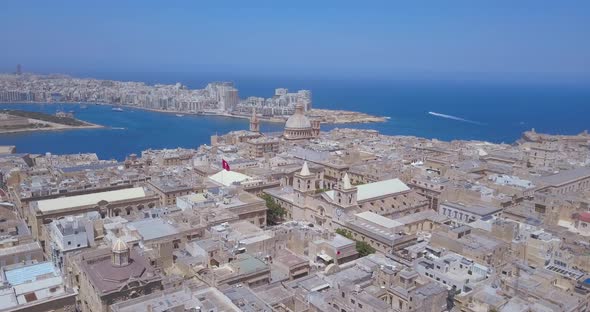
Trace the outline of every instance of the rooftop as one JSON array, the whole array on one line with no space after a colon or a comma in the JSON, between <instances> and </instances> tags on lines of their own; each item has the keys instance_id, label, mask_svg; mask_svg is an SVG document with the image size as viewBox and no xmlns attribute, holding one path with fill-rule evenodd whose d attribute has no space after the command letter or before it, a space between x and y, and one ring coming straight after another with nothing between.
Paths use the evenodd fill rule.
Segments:
<instances>
[{"instance_id":1,"label":"rooftop","mask_svg":"<svg viewBox=\"0 0 590 312\"><path fill-rule=\"evenodd\" d=\"M250 177L244 174L234 171L233 171L222 170L217 173L209 177L213 181L225 186L231 186L232 184L242 182L246 180L250 179Z\"/></svg>"},{"instance_id":2,"label":"rooftop","mask_svg":"<svg viewBox=\"0 0 590 312\"><path fill-rule=\"evenodd\" d=\"M378 225L385 228L390 229L392 229L402 225L401 223L397 221L380 215L369 211L365 211L365 212L355 214L356 217L360 218Z\"/></svg>"},{"instance_id":3,"label":"rooftop","mask_svg":"<svg viewBox=\"0 0 590 312\"><path fill-rule=\"evenodd\" d=\"M372 199L404 192L411 190L407 185L400 180L396 178L372 183L357 185L357 201L370 200ZM333 201L335 192L331 190L324 193L328 195Z\"/></svg>"},{"instance_id":4,"label":"rooftop","mask_svg":"<svg viewBox=\"0 0 590 312\"><path fill-rule=\"evenodd\" d=\"M393 194L404 192L411 189L399 179L395 178L396 179L392 179L371 183L365 184L357 186L358 191L357 200L360 201L383 196Z\"/></svg>"},{"instance_id":5,"label":"rooftop","mask_svg":"<svg viewBox=\"0 0 590 312\"><path fill-rule=\"evenodd\" d=\"M553 175L545 176L535 179L538 183L551 186L560 186L577 180L583 178L590 177L590 167L582 167L578 168L562 171Z\"/></svg>"},{"instance_id":6,"label":"rooftop","mask_svg":"<svg viewBox=\"0 0 590 312\"><path fill-rule=\"evenodd\" d=\"M129 188L111 191L87 194L74 196L43 200L37 202L38 209L42 212L49 212L57 210L79 207L98 204L101 201L113 202L134 199L142 198L146 196L145 190L141 187L137 187L133 188Z\"/></svg>"},{"instance_id":7,"label":"rooftop","mask_svg":"<svg viewBox=\"0 0 590 312\"><path fill-rule=\"evenodd\" d=\"M47 276L57 276L58 274L52 262L42 262L36 264L21 266L13 269L9 269L4 272L7 282L14 286L22 284L29 282L36 282L40 277Z\"/></svg>"},{"instance_id":8,"label":"rooftop","mask_svg":"<svg viewBox=\"0 0 590 312\"><path fill-rule=\"evenodd\" d=\"M99 293L104 294L117 291L131 280L141 281L147 283L159 280L160 278L149 265L144 257L139 254L135 249L130 249L130 262L128 265L119 267L111 265L111 248L104 248L90 251L83 254L82 266L82 270L87 274L89 279Z\"/></svg>"},{"instance_id":9,"label":"rooftop","mask_svg":"<svg viewBox=\"0 0 590 312\"><path fill-rule=\"evenodd\" d=\"M502 210L502 208L490 206L472 205L465 205L458 203L449 202L448 202L441 203L441 206L446 206L451 208L460 210L481 216L484 216L495 213Z\"/></svg>"},{"instance_id":10,"label":"rooftop","mask_svg":"<svg viewBox=\"0 0 590 312\"><path fill-rule=\"evenodd\" d=\"M179 230L174 226L159 218L152 219L147 219L131 222L126 225L130 229L136 229L143 239L147 241L177 234L179 233Z\"/></svg>"}]
</instances>

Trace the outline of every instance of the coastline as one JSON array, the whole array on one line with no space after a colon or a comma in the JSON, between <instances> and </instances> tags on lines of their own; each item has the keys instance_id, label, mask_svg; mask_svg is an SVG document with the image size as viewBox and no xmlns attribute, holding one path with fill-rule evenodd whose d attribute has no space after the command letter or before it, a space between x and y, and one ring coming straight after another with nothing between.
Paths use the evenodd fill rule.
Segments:
<instances>
[{"instance_id":1,"label":"coastline","mask_svg":"<svg viewBox=\"0 0 590 312\"><path fill-rule=\"evenodd\" d=\"M80 125L70 125L62 123L46 120L29 117L24 117L28 119L28 125L32 127L26 127L10 129L0 129L0 135L5 134L23 133L30 132L55 131L61 131L83 129L96 129L107 128L102 125L96 124L83 120L75 118L70 118L80 123ZM49 114L43 113L44 116L52 116ZM11 114L8 111L8 115L19 116L17 115ZM37 126L42 125L42 128Z\"/></svg>"},{"instance_id":2,"label":"coastline","mask_svg":"<svg viewBox=\"0 0 590 312\"><path fill-rule=\"evenodd\" d=\"M305 114L310 117L319 119L322 124L349 124L378 123L385 122L390 118L379 116L375 116L360 112L343 110L321 109L312 109ZM189 115L192 116L213 116L233 118L244 119L250 119L251 117L247 115L243 115L220 112L189 112L170 110L166 110L127 105L95 102L13 102L7 103L1 102L0 107L4 104L33 104L46 105L62 104L99 105L135 109L160 113ZM285 123L289 116L271 117L258 116L258 120L271 123Z\"/></svg>"},{"instance_id":3,"label":"coastline","mask_svg":"<svg viewBox=\"0 0 590 312\"><path fill-rule=\"evenodd\" d=\"M38 128L22 129L0 130L0 135L7 134L23 133L30 132L34 132L57 131L79 130L90 129L97 129L108 128L101 125L91 124L86 126L69 126L65 125L57 127L58 126L53 126L45 128Z\"/></svg>"}]
</instances>

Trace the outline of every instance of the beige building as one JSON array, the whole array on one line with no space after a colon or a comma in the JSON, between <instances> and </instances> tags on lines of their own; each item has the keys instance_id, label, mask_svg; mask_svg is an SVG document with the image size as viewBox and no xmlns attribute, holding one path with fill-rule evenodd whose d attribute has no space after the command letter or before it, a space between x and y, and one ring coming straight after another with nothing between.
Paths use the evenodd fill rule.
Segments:
<instances>
[{"instance_id":1,"label":"beige building","mask_svg":"<svg viewBox=\"0 0 590 312\"><path fill-rule=\"evenodd\" d=\"M66 197L43 200L31 203L27 213L27 220L32 233L40 242L43 248L46 239L43 235L42 226L51 222L56 219L67 216L81 214L93 211L99 212L102 218L117 216L127 216L138 213L144 209L155 207L158 203L158 197L147 193L142 187L131 188Z\"/></svg>"},{"instance_id":2,"label":"beige building","mask_svg":"<svg viewBox=\"0 0 590 312\"><path fill-rule=\"evenodd\" d=\"M344 228L349 230L354 240L365 242L378 251L385 254L391 254L393 251L402 249L416 242L416 235L406 235L403 231L405 225L395 220L391 219L372 212L367 211L365 212L354 214L354 218L344 223Z\"/></svg>"},{"instance_id":3,"label":"beige building","mask_svg":"<svg viewBox=\"0 0 590 312\"><path fill-rule=\"evenodd\" d=\"M118 302L151 294L162 290L162 279L159 273L153 269L145 258L135 249L131 249L121 240L117 240L111 248L105 248L83 252L69 257L68 272L73 285L79 289L79 297L78 308L84 312L108 312L110 306Z\"/></svg>"},{"instance_id":4,"label":"beige building","mask_svg":"<svg viewBox=\"0 0 590 312\"><path fill-rule=\"evenodd\" d=\"M261 137L246 141L248 157L253 158L261 158L267 156L271 156L275 155L279 152L280 142L279 138L273 138Z\"/></svg>"},{"instance_id":5,"label":"beige building","mask_svg":"<svg viewBox=\"0 0 590 312\"><path fill-rule=\"evenodd\" d=\"M483 265L495 268L506 264L509 256L509 244L508 244L492 236L485 232L464 225L457 227L441 226L432 233L431 245L436 248L444 248L453 252L470 258Z\"/></svg>"},{"instance_id":6,"label":"beige building","mask_svg":"<svg viewBox=\"0 0 590 312\"><path fill-rule=\"evenodd\" d=\"M428 210L428 200L415 192L398 179L394 179L353 186L347 174L343 178L332 190L318 192L316 188L316 175L309 170L307 163L304 163L301 171L294 176L292 191L286 193L280 189L272 189L264 191L285 206L290 208L289 212L292 220L305 220L333 230L341 223L345 221L345 216L350 216L355 213L368 211L391 218L395 218Z\"/></svg>"},{"instance_id":7,"label":"beige building","mask_svg":"<svg viewBox=\"0 0 590 312\"><path fill-rule=\"evenodd\" d=\"M545 192L553 194L558 194L562 195L586 190L590 189L590 167L582 167L578 168L567 170L551 175L541 177L536 179L535 183L540 186L535 190L538 192Z\"/></svg>"},{"instance_id":8,"label":"beige building","mask_svg":"<svg viewBox=\"0 0 590 312\"><path fill-rule=\"evenodd\" d=\"M148 182L147 186L159 197L159 206L174 206L176 203L176 198L180 196L184 196L194 192L202 190L203 189L195 189L194 187L174 181L155 181L153 180Z\"/></svg>"},{"instance_id":9,"label":"beige building","mask_svg":"<svg viewBox=\"0 0 590 312\"><path fill-rule=\"evenodd\" d=\"M309 257L316 262L328 265L333 263L336 264L343 264L357 259L358 253L356 250L356 242L341 235L335 234L328 238L323 238L310 242L309 247Z\"/></svg>"}]
</instances>

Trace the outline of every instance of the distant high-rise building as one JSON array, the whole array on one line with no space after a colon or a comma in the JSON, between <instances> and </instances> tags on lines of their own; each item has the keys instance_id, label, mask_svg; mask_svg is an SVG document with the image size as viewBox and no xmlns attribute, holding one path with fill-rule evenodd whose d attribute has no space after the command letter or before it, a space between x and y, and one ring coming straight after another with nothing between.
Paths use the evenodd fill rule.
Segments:
<instances>
[{"instance_id":1,"label":"distant high-rise building","mask_svg":"<svg viewBox=\"0 0 590 312\"><path fill-rule=\"evenodd\" d=\"M239 100L238 91L231 82L214 82L208 84L205 90L207 90L212 98L216 99L218 103L218 109L222 111L231 111L238 104Z\"/></svg>"},{"instance_id":2,"label":"distant high-rise building","mask_svg":"<svg viewBox=\"0 0 590 312\"><path fill-rule=\"evenodd\" d=\"M16 69L15 75L16 73L16 75L20 75L22 74L21 65L22 64L17 64Z\"/></svg>"},{"instance_id":3,"label":"distant high-rise building","mask_svg":"<svg viewBox=\"0 0 590 312\"><path fill-rule=\"evenodd\" d=\"M278 88L276 89L275 90L275 95L278 96L283 96L287 94L288 93L288 89L284 88Z\"/></svg>"}]
</instances>

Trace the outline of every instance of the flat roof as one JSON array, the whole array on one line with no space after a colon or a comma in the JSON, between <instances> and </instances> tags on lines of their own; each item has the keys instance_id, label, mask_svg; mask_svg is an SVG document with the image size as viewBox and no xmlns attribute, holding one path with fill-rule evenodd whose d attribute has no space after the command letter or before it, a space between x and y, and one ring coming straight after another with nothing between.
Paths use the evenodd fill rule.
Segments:
<instances>
[{"instance_id":1,"label":"flat roof","mask_svg":"<svg viewBox=\"0 0 590 312\"><path fill-rule=\"evenodd\" d=\"M502 210L502 208L490 206L472 205L466 205L455 203L449 202L448 202L441 203L441 206L445 206L451 208L460 210L481 216L484 216L492 214Z\"/></svg>"},{"instance_id":2,"label":"flat roof","mask_svg":"<svg viewBox=\"0 0 590 312\"><path fill-rule=\"evenodd\" d=\"M50 274L54 276L57 276L56 268L54 266L52 262L43 262L35 264L23 266L12 269L5 271L6 281L14 286L22 284L28 282L35 282L39 276Z\"/></svg>"},{"instance_id":3,"label":"flat roof","mask_svg":"<svg viewBox=\"0 0 590 312\"><path fill-rule=\"evenodd\" d=\"M48 212L57 210L92 205L94 205L101 201L105 201L110 202L142 198L146 196L145 190L141 187L134 187L136 188L131 188L102 192L74 196L43 200L37 201L37 208L42 212Z\"/></svg>"},{"instance_id":4,"label":"flat roof","mask_svg":"<svg viewBox=\"0 0 590 312\"><path fill-rule=\"evenodd\" d=\"M42 252L42 249L39 243L40 242L34 241L36 242L32 242L9 247L3 248L0 249L0 256L12 255L14 254L27 252L36 251Z\"/></svg>"},{"instance_id":5,"label":"flat roof","mask_svg":"<svg viewBox=\"0 0 590 312\"><path fill-rule=\"evenodd\" d=\"M197 203L204 202L208 200L203 193L191 193L191 194L178 197L177 200L180 199L186 200L189 201L193 203Z\"/></svg>"},{"instance_id":6,"label":"flat roof","mask_svg":"<svg viewBox=\"0 0 590 312\"><path fill-rule=\"evenodd\" d=\"M131 222L126 224L127 227L136 229L143 239L147 241L150 240L168 236L178 234L179 230L174 226L166 222L163 219L155 218L153 219L147 219Z\"/></svg>"},{"instance_id":7,"label":"flat roof","mask_svg":"<svg viewBox=\"0 0 590 312\"><path fill-rule=\"evenodd\" d=\"M209 178L215 182L216 182L225 186L229 186L235 183L244 181L250 179L250 176L234 171L221 170L221 171L209 177Z\"/></svg>"},{"instance_id":8,"label":"flat roof","mask_svg":"<svg viewBox=\"0 0 590 312\"><path fill-rule=\"evenodd\" d=\"M535 180L541 183L550 186L560 186L568 183L573 182L579 179L585 178L590 176L590 167L582 167L563 171L552 175L540 177Z\"/></svg>"},{"instance_id":9,"label":"flat roof","mask_svg":"<svg viewBox=\"0 0 590 312\"><path fill-rule=\"evenodd\" d=\"M397 221L380 215L369 211L365 211L365 212L355 214L356 217L361 218L365 220L378 225L385 228L390 229L397 227L402 225L403 224Z\"/></svg>"},{"instance_id":10,"label":"flat roof","mask_svg":"<svg viewBox=\"0 0 590 312\"><path fill-rule=\"evenodd\" d=\"M326 240L327 243L331 246L332 246L336 248L342 248L355 243L354 242L354 241L343 236L338 234L335 234L332 239Z\"/></svg>"}]
</instances>

